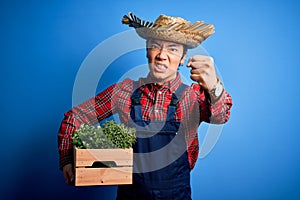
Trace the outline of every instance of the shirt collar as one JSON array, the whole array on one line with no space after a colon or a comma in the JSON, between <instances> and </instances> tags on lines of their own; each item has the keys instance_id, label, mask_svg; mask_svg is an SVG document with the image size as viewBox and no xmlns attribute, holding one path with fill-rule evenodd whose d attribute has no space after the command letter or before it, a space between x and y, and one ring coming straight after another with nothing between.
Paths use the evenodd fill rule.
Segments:
<instances>
[{"instance_id":1,"label":"shirt collar","mask_svg":"<svg viewBox=\"0 0 300 200\"><path fill-rule=\"evenodd\" d=\"M148 73L148 76L145 78L141 78L138 85L148 87L150 91L154 90L155 89L169 89L170 91L170 92L174 93L178 87L179 87L182 82L181 79L180 74L181 73L177 72L176 78L167 82L166 82L162 85L158 85Z\"/></svg>"}]
</instances>

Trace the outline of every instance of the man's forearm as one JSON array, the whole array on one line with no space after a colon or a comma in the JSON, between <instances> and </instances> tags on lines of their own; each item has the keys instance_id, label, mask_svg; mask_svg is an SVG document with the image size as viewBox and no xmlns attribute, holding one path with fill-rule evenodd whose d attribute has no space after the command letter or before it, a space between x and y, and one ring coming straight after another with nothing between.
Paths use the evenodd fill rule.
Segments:
<instances>
[{"instance_id":1,"label":"man's forearm","mask_svg":"<svg viewBox=\"0 0 300 200\"><path fill-rule=\"evenodd\" d=\"M230 110L232 106L232 99L225 89L222 94L216 101L212 102L211 103L210 110L211 112L210 123L215 124L221 124L225 123L229 120L230 114Z\"/></svg>"}]
</instances>

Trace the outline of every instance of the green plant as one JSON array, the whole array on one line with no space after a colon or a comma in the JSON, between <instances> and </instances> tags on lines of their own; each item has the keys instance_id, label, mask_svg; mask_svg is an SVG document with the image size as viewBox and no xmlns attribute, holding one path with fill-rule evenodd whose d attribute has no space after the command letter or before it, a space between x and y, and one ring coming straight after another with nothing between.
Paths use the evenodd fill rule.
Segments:
<instances>
[{"instance_id":1,"label":"green plant","mask_svg":"<svg viewBox=\"0 0 300 200\"><path fill-rule=\"evenodd\" d=\"M123 124L118 124L112 120L111 120L104 123L102 127L100 126L95 127L91 125L85 124L81 125L81 127L77 130L75 132L72 137L74 146L80 149L92 149L123 148L131 148L133 143L136 141L135 130L136 129L128 127Z\"/></svg>"}]
</instances>

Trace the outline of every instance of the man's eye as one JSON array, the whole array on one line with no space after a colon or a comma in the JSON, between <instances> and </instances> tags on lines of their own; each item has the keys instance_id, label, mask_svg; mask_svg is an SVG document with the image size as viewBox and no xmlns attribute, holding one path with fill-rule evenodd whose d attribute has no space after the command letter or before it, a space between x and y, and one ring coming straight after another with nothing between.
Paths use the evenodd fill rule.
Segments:
<instances>
[{"instance_id":1,"label":"man's eye","mask_svg":"<svg viewBox=\"0 0 300 200\"><path fill-rule=\"evenodd\" d=\"M176 48L169 48L168 50L171 52L177 52L179 50Z\"/></svg>"},{"instance_id":2,"label":"man's eye","mask_svg":"<svg viewBox=\"0 0 300 200\"><path fill-rule=\"evenodd\" d=\"M152 45L151 43L150 48L155 49L159 49L160 48L159 45L153 44Z\"/></svg>"}]
</instances>

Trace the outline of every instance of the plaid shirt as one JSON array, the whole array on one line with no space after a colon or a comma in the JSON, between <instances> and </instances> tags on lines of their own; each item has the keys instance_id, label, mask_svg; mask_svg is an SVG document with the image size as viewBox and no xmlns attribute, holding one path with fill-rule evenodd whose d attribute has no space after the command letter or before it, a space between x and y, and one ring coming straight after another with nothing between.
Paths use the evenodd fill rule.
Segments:
<instances>
[{"instance_id":1,"label":"plaid shirt","mask_svg":"<svg viewBox=\"0 0 300 200\"><path fill-rule=\"evenodd\" d=\"M60 157L60 168L69 163L73 163L73 153L72 134L79 128L82 123L95 124L104 119L114 114L119 114L120 120L125 123L129 120L130 116L131 102L131 97L133 90L133 80L127 79L109 87L93 98L75 107L66 113L61 125L58 135L58 145ZM175 116L175 120L182 123L187 145L188 156L191 169L195 166L199 150L199 145L197 133L198 128L201 122L205 122L217 124L221 124L228 121L230 114L230 109L232 105L232 100L230 96L225 90L217 101L212 104L208 93L203 90L199 84L193 84L184 91L178 104ZM138 80L140 88L142 94L141 99L143 118L145 120L166 120L167 111L173 94L182 82L178 72L177 78L162 85L154 84L149 77L145 78L141 78Z\"/></svg>"}]
</instances>

